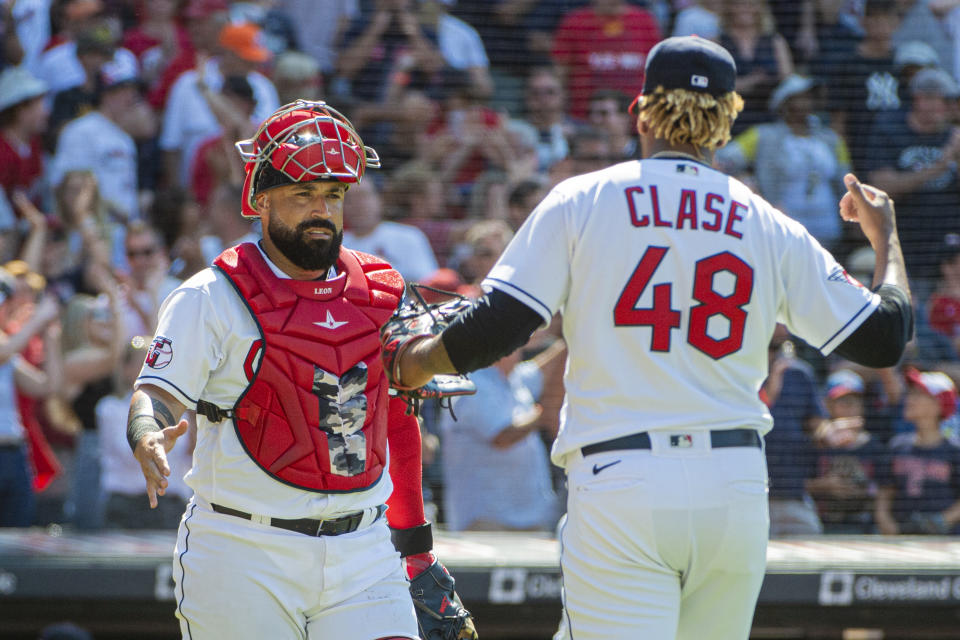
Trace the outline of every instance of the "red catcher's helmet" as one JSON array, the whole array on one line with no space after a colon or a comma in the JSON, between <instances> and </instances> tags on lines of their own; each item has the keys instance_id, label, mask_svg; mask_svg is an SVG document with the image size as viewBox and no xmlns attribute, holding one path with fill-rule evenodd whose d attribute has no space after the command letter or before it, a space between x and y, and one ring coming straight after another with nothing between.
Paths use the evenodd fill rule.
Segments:
<instances>
[{"instance_id":1,"label":"red catcher's helmet","mask_svg":"<svg viewBox=\"0 0 960 640\"><path fill-rule=\"evenodd\" d=\"M252 218L259 217L254 198L256 194L276 186L318 180L334 180L346 183L360 183L366 168L380 168L380 161L375 149L365 146L349 120L340 112L321 101L298 100L282 107L264 121L253 138L237 142L235 146L246 163L246 175L243 190L242 215Z\"/></svg>"}]
</instances>

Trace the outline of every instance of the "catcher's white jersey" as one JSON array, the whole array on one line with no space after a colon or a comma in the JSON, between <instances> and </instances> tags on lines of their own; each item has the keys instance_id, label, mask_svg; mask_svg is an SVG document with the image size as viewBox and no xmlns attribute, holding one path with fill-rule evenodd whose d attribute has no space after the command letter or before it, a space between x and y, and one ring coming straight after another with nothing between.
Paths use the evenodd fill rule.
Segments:
<instances>
[{"instance_id":1,"label":"catcher's white jersey","mask_svg":"<svg viewBox=\"0 0 960 640\"><path fill-rule=\"evenodd\" d=\"M260 334L249 310L224 274L209 267L194 275L168 296L161 307L153 348L160 353L146 362L134 386L153 384L167 391L189 408L194 408L200 398L223 408L231 408L248 384L244 366L254 367L256 362L247 362L252 346L260 340ZM364 491L337 494L306 491L282 483L268 476L243 449L230 418L216 424L199 415L193 467L185 479L200 501L225 505L248 512L280 518L326 518L383 504L392 492L392 483L386 471L374 486ZM279 277L289 278L263 254L267 262Z\"/></svg>"},{"instance_id":2,"label":"catcher's white jersey","mask_svg":"<svg viewBox=\"0 0 960 640\"><path fill-rule=\"evenodd\" d=\"M524 224L483 283L524 301L547 321L560 310L569 353L565 375L566 397L552 459L562 466L566 454L585 445L643 431L674 429L701 430L747 427L766 433L773 421L757 393L767 373L767 346L778 321L826 355L856 329L879 303L879 297L857 283L807 231L733 178L694 161L661 158L626 162L601 171L568 179L554 188Z\"/></svg>"}]
</instances>

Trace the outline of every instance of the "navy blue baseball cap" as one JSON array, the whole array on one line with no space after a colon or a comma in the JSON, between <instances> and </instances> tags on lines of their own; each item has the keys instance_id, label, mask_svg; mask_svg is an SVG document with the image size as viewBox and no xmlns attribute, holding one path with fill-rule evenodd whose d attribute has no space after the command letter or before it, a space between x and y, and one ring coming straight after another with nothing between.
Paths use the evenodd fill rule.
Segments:
<instances>
[{"instance_id":1,"label":"navy blue baseball cap","mask_svg":"<svg viewBox=\"0 0 960 640\"><path fill-rule=\"evenodd\" d=\"M667 89L683 89L718 96L735 90L737 71L733 57L724 47L712 41L696 36L668 37L653 47L647 57L642 95L653 92L659 85ZM629 106L632 113L640 96Z\"/></svg>"}]
</instances>

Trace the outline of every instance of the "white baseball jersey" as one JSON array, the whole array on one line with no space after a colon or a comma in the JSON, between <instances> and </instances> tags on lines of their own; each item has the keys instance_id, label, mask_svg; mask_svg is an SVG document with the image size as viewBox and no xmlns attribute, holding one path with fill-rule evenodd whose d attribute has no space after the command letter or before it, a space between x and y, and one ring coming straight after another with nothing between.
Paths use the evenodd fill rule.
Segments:
<instances>
[{"instance_id":1,"label":"white baseball jersey","mask_svg":"<svg viewBox=\"0 0 960 640\"><path fill-rule=\"evenodd\" d=\"M742 427L768 431L773 421L757 393L767 373L767 347L777 321L827 355L862 323L879 303L879 297L852 279L800 224L788 218L738 181L703 164L684 159L662 158L622 163L604 170L568 179L553 189L523 225L483 283L520 299L548 321L560 310L569 353L565 376L566 398L561 415L561 428L553 449L553 461L562 466L566 454L583 446L643 431L676 429L703 430Z\"/></svg>"},{"instance_id":2,"label":"white baseball jersey","mask_svg":"<svg viewBox=\"0 0 960 640\"><path fill-rule=\"evenodd\" d=\"M161 307L154 348L161 352L151 365L145 363L135 385L152 384L166 390L189 408L195 408L198 400L203 399L225 409L232 407L248 384L244 369L246 359L254 342L260 340L260 333L244 302L222 272L209 268L196 274L171 293ZM392 491L392 483L386 470L375 485L367 490L348 493L317 493L289 486L270 477L244 452L231 419L215 424L198 414L198 432L192 467L185 480L199 499L248 512L279 518L326 518L384 504ZM278 277L289 278L264 255L264 259Z\"/></svg>"}]
</instances>

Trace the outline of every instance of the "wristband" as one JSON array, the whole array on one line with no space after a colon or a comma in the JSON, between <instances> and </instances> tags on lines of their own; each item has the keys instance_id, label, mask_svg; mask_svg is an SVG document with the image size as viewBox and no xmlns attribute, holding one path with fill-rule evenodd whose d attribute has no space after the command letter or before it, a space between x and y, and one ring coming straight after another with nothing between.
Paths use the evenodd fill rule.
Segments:
<instances>
[{"instance_id":1,"label":"wristband","mask_svg":"<svg viewBox=\"0 0 960 640\"><path fill-rule=\"evenodd\" d=\"M162 431L163 427L159 421L155 416L147 414L139 414L131 418L127 427L127 439L131 449L134 452L139 441L143 436L149 433Z\"/></svg>"},{"instance_id":2,"label":"wristband","mask_svg":"<svg viewBox=\"0 0 960 640\"><path fill-rule=\"evenodd\" d=\"M391 533L391 539L396 550L400 553L401 557L405 557L428 552L433 549L432 524L428 522L421 525L405 529L390 529Z\"/></svg>"}]
</instances>

